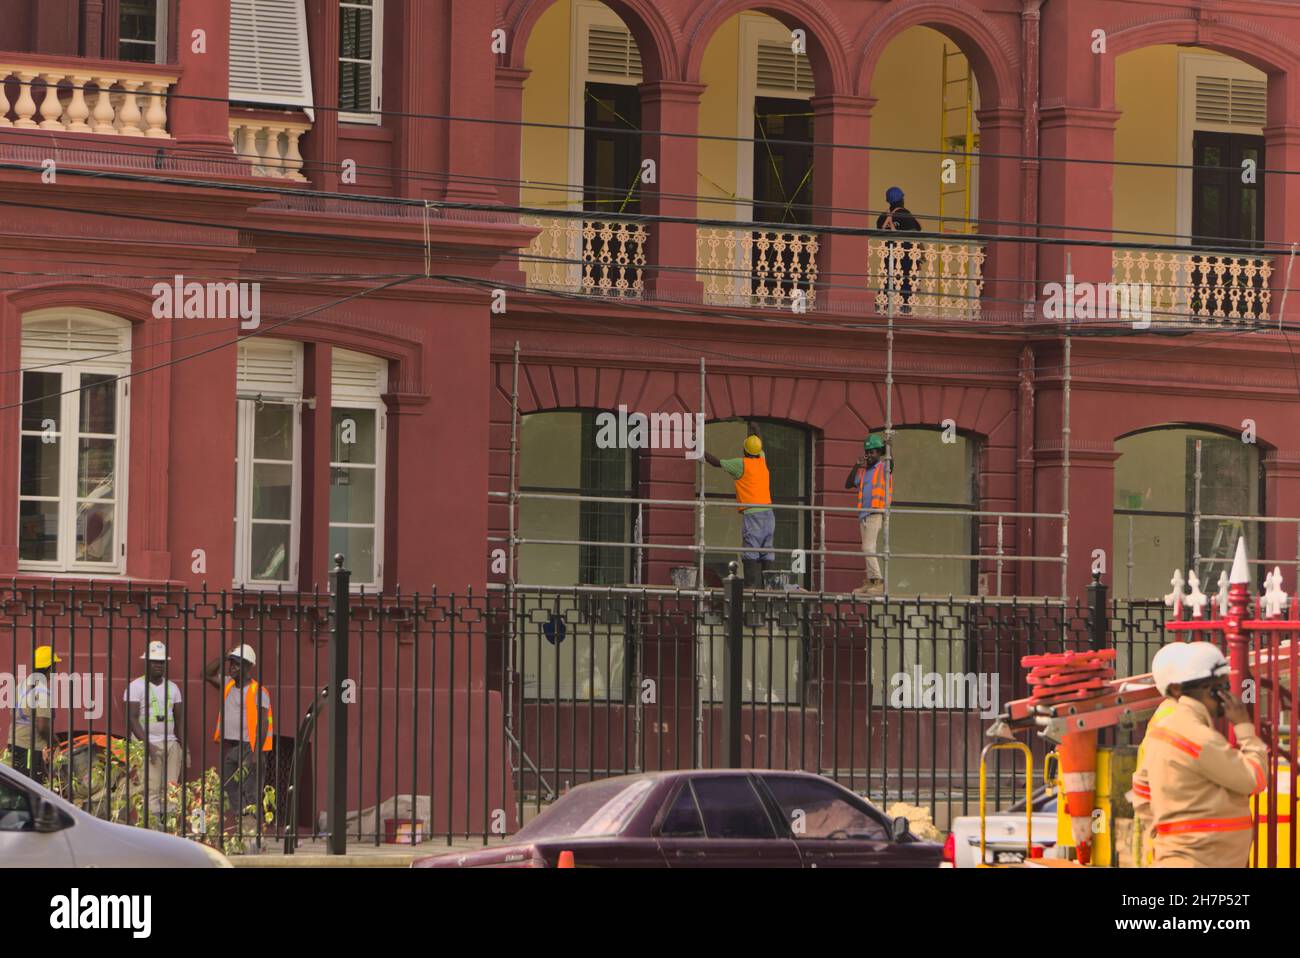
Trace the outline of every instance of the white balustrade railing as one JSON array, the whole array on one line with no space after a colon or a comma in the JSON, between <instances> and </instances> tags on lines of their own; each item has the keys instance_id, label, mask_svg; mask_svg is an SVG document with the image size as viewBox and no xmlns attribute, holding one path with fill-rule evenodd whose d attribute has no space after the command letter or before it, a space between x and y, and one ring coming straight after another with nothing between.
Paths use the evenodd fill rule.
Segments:
<instances>
[{"instance_id":1,"label":"white balustrade railing","mask_svg":"<svg viewBox=\"0 0 1300 958\"><path fill-rule=\"evenodd\" d=\"M246 117L232 116L229 127L231 140L238 158L252 165L254 175L303 182L308 179L301 173L304 163L300 148L300 138L312 127L308 121L285 118Z\"/></svg>"},{"instance_id":2,"label":"white balustrade railing","mask_svg":"<svg viewBox=\"0 0 1300 958\"><path fill-rule=\"evenodd\" d=\"M912 241L872 238L868 244L868 274L870 285L877 290L875 300L878 311L884 313L892 306L896 314L906 315L913 313L934 316L975 318L979 315L984 282L983 269L986 254L983 246L975 242L952 241Z\"/></svg>"},{"instance_id":3,"label":"white balustrade railing","mask_svg":"<svg viewBox=\"0 0 1300 958\"><path fill-rule=\"evenodd\" d=\"M0 128L43 130L170 139L168 128L167 93L177 74L125 71L118 65L87 60L74 60L60 65L5 63L0 56ZM17 89L12 101L8 90L16 81Z\"/></svg>"},{"instance_id":4,"label":"white balustrade railing","mask_svg":"<svg viewBox=\"0 0 1300 958\"><path fill-rule=\"evenodd\" d=\"M751 230L743 227L700 227L697 231L697 276L704 288L705 303L720 305L788 307L796 303L796 294L802 293L804 307L810 309L815 307L817 267L816 256L820 245L817 234Z\"/></svg>"},{"instance_id":5,"label":"white balustrade railing","mask_svg":"<svg viewBox=\"0 0 1300 958\"><path fill-rule=\"evenodd\" d=\"M527 216L522 219L523 225L540 228L523 255L521 264L531 288L550 289L617 298L640 298L644 290L645 247L649 234L644 224L590 219Z\"/></svg>"},{"instance_id":6,"label":"white balustrade railing","mask_svg":"<svg viewBox=\"0 0 1300 958\"><path fill-rule=\"evenodd\" d=\"M1254 322L1267 320L1272 296L1270 281L1274 268L1269 258L1207 251L1176 251L1117 249L1112 252L1112 282L1116 284L1135 284L1150 287L1152 320L1156 323L1184 322L1190 319L1202 322Z\"/></svg>"}]
</instances>

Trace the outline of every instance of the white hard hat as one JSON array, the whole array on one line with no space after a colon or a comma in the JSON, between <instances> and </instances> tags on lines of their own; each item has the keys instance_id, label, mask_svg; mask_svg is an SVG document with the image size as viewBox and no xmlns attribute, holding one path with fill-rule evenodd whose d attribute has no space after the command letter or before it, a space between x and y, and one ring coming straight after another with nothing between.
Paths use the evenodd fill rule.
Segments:
<instances>
[{"instance_id":1,"label":"white hard hat","mask_svg":"<svg viewBox=\"0 0 1300 958\"><path fill-rule=\"evenodd\" d=\"M1222 652L1213 643L1201 641L1186 644L1186 651L1176 659L1176 665L1167 680L1170 684L1175 683L1182 685L1228 674L1230 667Z\"/></svg>"},{"instance_id":2,"label":"white hard hat","mask_svg":"<svg viewBox=\"0 0 1300 958\"><path fill-rule=\"evenodd\" d=\"M254 651L248 644L243 644L232 650L227 657L232 658L241 659L251 666L256 664L256 656Z\"/></svg>"},{"instance_id":3,"label":"white hard hat","mask_svg":"<svg viewBox=\"0 0 1300 958\"><path fill-rule=\"evenodd\" d=\"M1171 681L1180 681L1177 677L1181 661L1186 658L1188 644L1180 641L1176 641L1161 647L1152 658L1151 665L1151 672L1156 688L1162 696L1167 695L1167 688Z\"/></svg>"},{"instance_id":4,"label":"white hard hat","mask_svg":"<svg viewBox=\"0 0 1300 958\"><path fill-rule=\"evenodd\" d=\"M142 654L140 658L150 661L168 661L168 657L165 645L162 641L155 640L150 642L146 652Z\"/></svg>"}]
</instances>

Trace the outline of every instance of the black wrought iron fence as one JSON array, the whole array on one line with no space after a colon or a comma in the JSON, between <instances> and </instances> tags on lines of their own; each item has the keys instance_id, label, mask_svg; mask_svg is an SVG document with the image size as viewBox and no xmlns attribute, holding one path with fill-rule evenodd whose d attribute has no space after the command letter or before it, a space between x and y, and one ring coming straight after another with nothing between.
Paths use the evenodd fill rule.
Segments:
<instances>
[{"instance_id":1,"label":"black wrought iron fence","mask_svg":"<svg viewBox=\"0 0 1300 958\"><path fill-rule=\"evenodd\" d=\"M680 591L613 588L523 588L464 595L434 593L349 594L343 631L328 592L178 589L153 584L23 582L0 587L0 663L22 694L44 646L58 657L42 682L51 695L48 729L30 708L25 739L17 710L0 716L7 765L17 765L93 813L243 849L294 846L340 834L351 842L487 840L511 834L569 786L613 775L728 764L814 771L831 777L886 806L898 801L928 807L940 825L977 808L978 760L989 724L1009 700L1028 694L1019 660L1026 654L1115 645L1119 674L1140 674L1164 637L1160 603L1110 602L1097 593L1073 603L1053 599L859 598L791 592ZM241 755L218 724L225 698L232 650L253 662L249 674L270 702L270 730ZM1023 785L1011 764L996 766L990 784L995 805L1018 800ZM165 682L152 683L146 675L150 643L162 643ZM329 653L344 633L342 680L333 694ZM329 782L339 772L338 829L330 829ZM326 732L335 714L342 715L336 750ZM728 683L729 653L739 668ZM150 749L136 735L158 735Z\"/></svg>"}]
</instances>

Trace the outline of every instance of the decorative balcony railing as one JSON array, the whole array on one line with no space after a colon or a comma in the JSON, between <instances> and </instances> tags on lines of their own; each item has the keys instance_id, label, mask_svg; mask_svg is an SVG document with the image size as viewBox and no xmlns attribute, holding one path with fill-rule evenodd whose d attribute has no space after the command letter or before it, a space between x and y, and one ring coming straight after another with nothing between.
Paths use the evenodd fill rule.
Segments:
<instances>
[{"instance_id":1,"label":"decorative balcony railing","mask_svg":"<svg viewBox=\"0 0 1300 958\"><path fill-rule=\"evenodd\" d=\"M229 128L231 139L237 158L252 165L254 175L303 182L308 179L301 173L304 162L299 145L300 138L312 127L308 121L289 117L270 118L259 115L250 114L244 116L232 115Z\"/></svg>"},{"instance_id":2,"label":"decorative balcony railing","mask_svg":"<svg viewBox=\"0 0 1300 958\"><path fill-rule=\"evenodd\" d=\"M8 55L0 59L0 128L35 129L66 132L170 139L168 127L167 93L179 74L165 72L165 68L129 69L124 64L84 59L57 61L49 57Z\"/></svg>"},{"instance_id":3,"label":"decorative balcony railing","mask_svg":"<svg viewBox=\"0 0 1300 958\"><path fill-rule=\"evenodd\" d=\"M877 290L875 301L879 311L885 313L892 307L896 314L905 315L912 313L934 316L978 318L984 284L983 267L986 256L984 246L973 242L884 240L872 238L868 244L868 272L870 285Z\"/></svg>"},{"instance_id":4,"label":"decorative balcony railing","mask_svg":"<svg viewBox=\"0 0 1300 958\"><path fill-rule=\"evenodd\" d=\"M1112 252L1112 283L1150 286L1152 322L1252 323L1267 320L1272 296L1270 281L1274 268L1269 258L1207 251L1174 251L1117 249Z\"/></svg>"},{"instance_id":5,"label":"decorative balcony railing","mask_svg":"<svg viewBox=\"0 0 1300 958\"><path fill-rule=\"evenodd\" d=\"M529 244L521 263L530 287L616 298L641 298L644 288L645 248L649 233L643 223L554 217L524 216L523 225L537 227L540 231Z\"/></svg>"},{"instance_id":6,"label":"decorative balcony railing","mask_svg":"<svg viewBox=\"0 0 1300 958\"><path fill-rule=\"evenodd\" d=\"M746 228L700 227L697 231L697 275L703 285L705 303L717 305L789 307L796 303L798 293L802 294L804 308L815 308L817 267L816 256L820 247L817 234L751 230Z\"/></svg>"}]
</instances>

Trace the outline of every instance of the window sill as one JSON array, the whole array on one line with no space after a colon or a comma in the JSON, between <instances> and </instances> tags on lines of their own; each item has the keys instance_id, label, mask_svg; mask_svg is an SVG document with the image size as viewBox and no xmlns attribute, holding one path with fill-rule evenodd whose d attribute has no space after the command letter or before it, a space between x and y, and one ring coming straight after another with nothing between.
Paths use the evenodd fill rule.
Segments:
<instances>
[{"instance_id":1,"label":"window sill","mask_svg":"<svg viewBox=\"0 0 1300 958\"><path fill-rule=\"evenodd\" d=\"M187 589L187 583L177 580L133 578L121 573L107 573L100 575L83 572L43 572L32 570L20 570L14 574L0 581L12 586L27 588L47 586L54 588L70 588L104 586L116 586L133 588L170 589Z\"/></svg>"}]
</instances>

